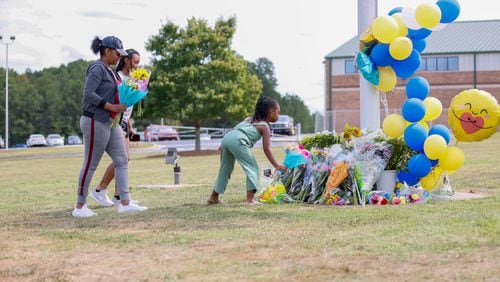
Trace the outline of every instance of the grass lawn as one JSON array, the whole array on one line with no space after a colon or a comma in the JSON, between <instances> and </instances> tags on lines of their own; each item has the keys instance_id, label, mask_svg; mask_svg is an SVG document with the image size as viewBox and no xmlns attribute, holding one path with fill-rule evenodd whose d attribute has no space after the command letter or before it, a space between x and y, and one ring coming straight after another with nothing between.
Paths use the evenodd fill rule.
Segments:
<instances>
[{"instance_id":1,"label":"grass lawn","mask_svg":"<svg viewBox=\"0 0 500 282\"><path fill-rule=\"evenodd\" d=\"M143 185L173 184L173 170L171 165L165 165L163 156L152 154L133 154L129 171L132 196L150 209L144 213L118 215L115 208L100 208L90 198L87 203L99 216L88 219L73 219L71 213L76 196L78 174L83 160L81 156L43 157L57 149L27 149L17 153L0 151L0 280L215 280L219 281L252 280L318 281L323 280L379 280L402 281L427 280L500 281L499 237L500 193L500 134L480 143L460 143L466 157L466 165L450 176L452 187L458 191L474 191L488 194L487 198L471 200L429 203L420 205L349 207L316 206L292 204L249 207L242 204L245 196L245 177L238 165L223 200L225 205L206 207L205 202L211 190L219 164L217 155L181 157L182 182L194 186L167 190L137 188ZM110 158L105 157L94 177L92 187L98 182ZM267 164L262 150L255 149L260 164ZM273 151L280 160L284 154L277 148ZM82 147L69 149L72 154Z\"/></svg>"}]
</instances>

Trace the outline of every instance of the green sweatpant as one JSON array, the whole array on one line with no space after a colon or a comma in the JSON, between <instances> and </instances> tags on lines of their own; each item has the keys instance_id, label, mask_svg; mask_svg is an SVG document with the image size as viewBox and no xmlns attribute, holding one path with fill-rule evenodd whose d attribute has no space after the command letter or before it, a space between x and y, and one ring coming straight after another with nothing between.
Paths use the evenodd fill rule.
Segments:
<instances>
[{"instance_id":1,"label":"green sweatpant","mask_svg":"<svg viewBox=\"0 0 500 282\"><path fill-rule=\"evenodd\" d=\"M257 190L259 181L258 183L259 170L257 162L252 152L252 147L245 134L237 130L235 130L228 133L223 139L221 146L221 153L220 166L214 187L214 191L220 194L225 192L227 185L234 168L235 160L240 164L246 175L246 187L247 191Z\"/></svg>"}]
</instances>

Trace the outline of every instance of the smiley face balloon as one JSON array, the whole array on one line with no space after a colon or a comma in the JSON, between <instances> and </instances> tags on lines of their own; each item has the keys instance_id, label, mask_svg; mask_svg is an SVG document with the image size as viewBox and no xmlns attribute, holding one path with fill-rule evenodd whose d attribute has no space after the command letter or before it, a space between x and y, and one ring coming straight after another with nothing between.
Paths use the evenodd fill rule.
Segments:
<instances>
[{"instance_id":1,"label":"smiley face balloon","mask_svg":"<svg viewBox=\"0 0 500 282\"><path fill-rule=\"evenodd\" d=\"M485 91L476 89L469 89L461 92L453 98L448 113L448 122L457 140L467 142L480 141L489 137L495 133L500 122L500 107L496 99L489 93Z\"/></svg>"}]
</instances>

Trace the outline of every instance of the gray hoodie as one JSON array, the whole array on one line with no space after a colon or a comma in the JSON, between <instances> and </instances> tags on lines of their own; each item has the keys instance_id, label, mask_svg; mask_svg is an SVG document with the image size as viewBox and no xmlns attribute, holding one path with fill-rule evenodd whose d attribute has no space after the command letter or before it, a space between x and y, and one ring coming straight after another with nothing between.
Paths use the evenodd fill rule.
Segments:
<instances>
[{"instance_id":1,"label":"gray hoodie","mask_svg":"<svg viewBox=\"0 0 500 282\"><path fill-rule=\"evenodd\" d=\"M83 115L94 119L103 123L107 123L110 118L110 112L104 109L106 102L114 105L115 92L117 92L117 85L112 73L113 71L100 60L98 60L87 68L86 78L84 87L82 107Z\"/></svg>"}]
</instances>

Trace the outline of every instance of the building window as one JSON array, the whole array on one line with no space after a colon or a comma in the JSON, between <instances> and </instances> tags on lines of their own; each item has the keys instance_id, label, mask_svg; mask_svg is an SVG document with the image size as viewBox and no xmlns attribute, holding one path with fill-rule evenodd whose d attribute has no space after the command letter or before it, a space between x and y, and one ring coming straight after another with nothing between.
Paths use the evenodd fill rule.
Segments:
<instances>
[{"instance_id":1,"label":"building window","mask_svg":"<svg viewBox=\"0 0 500 282\"><path fill-rule=\"evenodd\" d=\"M354 60L348 60L350 59L346 60L345 61L345 74L355 74L356 72L356 70L354 66Z\"/></svg>"},{"instance_id":2,"label":"building window","mask_svg":"<svg viewBox=\"0 0 500 282\"><path fill-rule=\"evenodd\" d=\"M459 70L458 60L458 56L454 56L456 57L448 57L448 70L452 70L457 71Z\"/></svg>"},{"instance_id":3,"label":"building window","mask_svg":"<svg viewBox=\"0 0 500 282\"><path fill-rule=\"evenodd\" d=\"M420 66L419 71L458 71L459 67L458 56L451 56L449 57L422 57L421 60L421 64Z\"/></svg>"}]
</instances>

